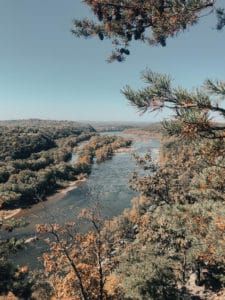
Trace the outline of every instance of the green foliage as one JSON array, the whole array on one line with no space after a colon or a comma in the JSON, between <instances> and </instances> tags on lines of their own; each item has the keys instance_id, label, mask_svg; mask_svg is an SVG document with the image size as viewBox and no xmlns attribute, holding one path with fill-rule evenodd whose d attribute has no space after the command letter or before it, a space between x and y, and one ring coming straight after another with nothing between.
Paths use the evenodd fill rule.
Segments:
<instances>
[{"instance_id":1,"label":"green foliage","mask_svg":"<svg viewBox=\"0 0 225 300\"><path fill-rule=\"evenodd\" d=\"M0 135L2 151L7 158L7 163L0 159L0 204L3 209L19 207L25 207L37 202L44 200L46 196L53 192L58 188L65 185L69 181L75 180L81 174L90 174L95 155L98 163L99 162L112 158L114 150L121 147L126 147L130 145L131 141L115 136L97 136L92 127L83 128L72 127L72 124L62 123L57 124L51 127L51 123L44 123L46 127L42 124L41 128L33 127L15 127L11 125L10 127L2 127L2 135ZM38 148L41 143L37 137L41 136L45 128L47 139L51 141L54 147L44 149ZM79 152L77 161L71 164L70 160L75 147L79 147L79 142L90 140ZM29 156L25 159L21 159L19 155L14 159L15 150L23 153L24 157ZM22 143L19 142L18 136L23 137ZM16 143L18 144L15 149L10 146ZM29 148L29 152L23 152ZM24 146L27 142L29 146ZM4 136L10 132L10 135Z\"/></svg>"},{"instance_id":2,"label":"green foliage","mask_svg":"<svg viewBox=\"0 0 225 300\"><path fill-rule=\"evenodd\" d=\"M15 238L7 239L1 238L0 241L0 295L6 295L11 292L20 299L30 299L32 291L32 286L33 282L29 277L28 268L27 266L20 268L13 263L10 259L10 256L15 253L22 249L24 244L23 240L18 240ZM7 231L11 232L16 228L27 225L25 221L21 219L14 219L6 220L2 218L0 226L0 233L4 235L4 232Z\"/></svg>"},{"instance_id":3,"label":"green foliage","mask_svg":"<svg viewBox=\"0 0 225 300\"><path fill-rule=\"evenodd\" d=\"M9 261L4 261L0 260L0 295L7 295L9 291L13 292L13 294L21 299L30 299L32 292L32 282L29 280L27 272L20 271L17 267L16 267Z\"/></svg>"},{"instance_id":4,"label":"green foliage","mask_svg":"<svg viewBox=\"0 0 225 300\"><path fill-rule=\"evenodd\" d=\"M13 266L10 262L6 261L7 262L1 261L0 262L0 294L6 294L12 289L12 285L14 280L14 276L16 271L16 267Z\"/></svg>"},{"instance_id":5,"label":"green foliage","mask_svg":"<svg viewBox=\"0 0 225 300\"><path fill-rule=\"evenodd\" d=\"M120 267L120 271L122 274L126 274L126 278L124 280L124 289L127 297L131 299L145 300L156 299L164 300L165 299L178 299L178 291L176 287L176 279L173 272L169 261L166 259L155 254L154 249L146 248L139 250L135 248L123 257L121 258Z\"/></svg>"},{"instance_id":6,"label":"green foliage","mask_svg":"<svg viewBox=\"0 0 225 300\"><path fill-rule=\"evenodd\" d=\"M128 219L133 220L132 227L137 229L132 241L125 237L127 245L123 250L120 258L123 262L118 271L124 278L125 293L133 299L169 299L172 291L171 299L183 299L193 291L187 289L191 274L196 274L196 284L205 284L206 290L217 291L224 287L225 258L224 229L224 185L224 140L218 139L205 139L189 141L174 139L164 143L161 153L161 163L156 169L149 168L153 173L139 178L135 173L131 179L131 186L142 194L133 204L132 210L127 212ZM173 281L172 287L170 281L163 280L159 274ZM146 167L142 156L140 165ZM151 161L151 157L147 156L146 164Z\"/></svg>"},{"instance_id":7,"label":"green foliage","mask_svg":"<svg viewBox=\"0 0 225 300\"><path fill-rule=\"evenodd\" d=\"M71 158L73 149L76 146L82 141L88 140L92 136L96 134L94 130L91 126L83 126L74 122L66 122L31 120L23 121L11 121L0 122L6 127L0 127L0 140L1 144L0 155L0 204L2 208L24 207L39 201L44 200L46 196L56 190L64 181L75 180L76 176L81 173L68 162Z\"/></svg>"}]
</instances>

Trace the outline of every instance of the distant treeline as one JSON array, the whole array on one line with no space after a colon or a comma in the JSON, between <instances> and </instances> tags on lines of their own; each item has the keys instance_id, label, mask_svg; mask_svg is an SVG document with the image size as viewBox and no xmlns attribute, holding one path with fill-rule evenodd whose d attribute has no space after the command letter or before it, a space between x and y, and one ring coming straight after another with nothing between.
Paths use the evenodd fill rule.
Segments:
<instances>
[{"instance_id":1,"label":"distant treeline","mask_svg":"<svg viewBox=\"0 0 225 300\"><path fill-rule=\"evenodd\" d=\"M161 130L161 123L149 123L151 124L144 122L90 122L91 125L98 131L103 131L101 132L108 131L123 131L129 129L129 130L136 129L141 129L157 132Z\"/></svg>"},{"instance_id":2,"label":"distant treeline","mask_svg":"<svg viewBox=\"0 0 225 300\"><path fill-rule=\"evenodd\" d=\"M90 124L86 123L82 123L73 121L66 121L52 120L32 119L22 119L18 120L8 120L0 121L0 126L13 127L18 127L16 126L29 128L32 127L43 128L45 129L49 127L50 128L54 127L57 128L63 128L68 127L72 128L76 130L80 130L82 131L89 130L93 129Z\"/></svg>"}]
</instances>

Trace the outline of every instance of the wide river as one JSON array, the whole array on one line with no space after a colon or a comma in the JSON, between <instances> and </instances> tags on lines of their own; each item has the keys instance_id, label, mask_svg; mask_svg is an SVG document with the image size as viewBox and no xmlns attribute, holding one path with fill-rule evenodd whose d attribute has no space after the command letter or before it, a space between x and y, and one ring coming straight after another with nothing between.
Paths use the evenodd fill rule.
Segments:
<instances>
[{"instance_id":1,"label":"wide river","mask_svg":"<svg viewBox=\"0 0 225 300\"><path fill-rule=\"evenodd\" d=\"M64 196L55 197L42 203L35 205L23 213L23 217L29 224L25 227L14 230L10 235L26 239L35 235L35 224L58 223L64 223L68 221L74 221L78 213L84 208L90 208L96 206L97 202L104 217L110 218L122 212L126 208L130 206L130 200L138 194L128 188L128 183L131 173L139 170L136 165L134 159L131 158L131 152L124 152L122 153L116 153L112 159L98 164L94 164L92 170L91 174L86 182L81 183L78 187L68 192ZM147 136L140 136L118 132L108 133L103 134L114 134L133 139L132 149L136 152L142 155L151 149L153 156L157 157L158 151L160 144L158 139ZM30 264L34 267L39 264L37 258L46 249L46 245L40 240L27 244L23 251L19 251L14 258L17 263L22 264Z\"/></svg>"}]
</instances>

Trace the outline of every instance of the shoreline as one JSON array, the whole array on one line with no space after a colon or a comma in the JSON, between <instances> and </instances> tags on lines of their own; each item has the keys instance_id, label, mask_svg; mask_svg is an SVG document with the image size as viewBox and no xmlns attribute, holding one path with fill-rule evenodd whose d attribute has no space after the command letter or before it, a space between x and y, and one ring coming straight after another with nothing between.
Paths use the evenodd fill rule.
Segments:
<instances>
[{"instance_id":1,"label":"shoreline","mask_svg":"<svg viewBox=\"0 0 225 300\"><path fill-rule=\"evenodd\" d=\"M33 204L31 207L14 209L12 210L0 210L0 220L7 220L11 219L15 217L17 218L22 217L30 210L34 210L34 209L39 207L44 204L54 201L59 200L64 197L67 193L75 189L81 184L87 181L88 177L84 177L84 178L69 182L66 186L58 190L57 190L52 194L46 197L46 200ZM122 148L118 149L114 152L116 153L129 152L131 151L131 147L127 148L128 147L124 147Z\"/></svg>"},{"instance_id":2,"label":"shoreline","mask_svg":"<svg viewBox=\"0 0 225 300\"><path fill-rule=\"evenodd\" d=\"M22 208L17 208L19 209L9 210L0 210L0 219L3 220L8 220L20 214L22 210Z\"/></svg>"},{"instance_id":3,"label":"shoreline","mask_svg":"<svg viewBox=\"0 0 225 300\"><path fill-rule=\"evenodd\" d=\"M156 138L160 140L161 142L162 137L162 133L156 132L151 132L147 130L143 129L127 129L122 132L126 134L131 134L139 136L138 137L142 136L152 138Z\"/></svg>"},{"instance_id":4,"label":"shoreline","mask_svg":"<svg viewBox=\"0 0 225 300\"><path fill-rule=\"evenodd\" d=\"M67 193L75 189L81 184L87 181L89 177L83 177L85 178L75 180L67 183L69 184L65 186L60 189L55 191L52 195L47 196L45 200L34 204L32 206L25 208L19 208L11 210L0 210L0 220L7 220L11 219L15 217L17 218L22 217L27 214L30 210L34 210L37 209L44 204L50 203L50 202L54 201L59 200L64 197ZM133 151L135 149L132 147L123 147L116 149L114 152L115 154L120 153L125 153ZM135 135L139 136L140 138L140 135L136 133Z\"/></svg>"},{"instance_id":5,"label":"shoreline","mask_svg":"<svg viewBox=\"0 0 225 300\"><path fill-rule=\"evenodd\" d=\"M132 147L121 147L123 148L119 148L115 150L114 149L114 153L127 153L132 151L135 149Z\"/></svg>"},{"instance_id":6,"label":"shoreline","mask_svg":"<svg viewBox=\"0 0 225 300\"><path fill-rule=\"evenodd\" d=\"M87 177L80 179L78 179L74 181L69 182L69 184L61 189L57 191L57 192L50 196L46 198L46 202L47 201L52 197L52 198L56 196L57 194L61 195L65 195L66 194L70 191L76 188L78 188L76 187L82 183L87 181Z\"/></svg>"},{"instance_id":7,"label":"shoreline","mask_svg":"<svg viewBox=\"0 0 225 300\"><path fill-rule=\"evenodd\" d=\"M53 194L46 197L46 200L36 203L30 207L26 208L20 208L12 210L0 210L0 219L4 220L8 220L13 218L16 217L16 218L23 217L23 215L27 213L30 210L34 210L34 209L39 207L44 204L54 201L59 200L64 197L67 193L77 188L78 186L79 185L87 181L87 178L82 178L84 179L79 179L71 182L65 187L54 192Z\"/></svg>"}]
</instances>

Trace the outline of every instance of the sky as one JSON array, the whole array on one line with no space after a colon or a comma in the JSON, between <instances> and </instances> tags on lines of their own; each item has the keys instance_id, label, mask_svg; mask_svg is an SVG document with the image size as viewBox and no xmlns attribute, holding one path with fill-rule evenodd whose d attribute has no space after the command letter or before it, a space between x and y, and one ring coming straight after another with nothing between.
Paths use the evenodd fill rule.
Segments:
<instances>
[{"instance_id":1,"label":"sky","mask_svg":"<svg viewBox=\"0 0 225 300\"><path fill-rule=\"evenodd\" d=\"M199 24L174 38L168 39L166 47L150 47L140 42L132 43L131 54L125 63L107 63L106 60L112 49L111 43L105 40L76 38L71 33L73 19L90 16L90 12L80 0L38 0L0 0L0 120L33 118L84 121L148 121L153 122L169 116L168 112L159 114L146 114L142 117L127 102L120 90L127 84L135 88L140 88L145 85L140 79L140 73L148 67L155 71L170 74L174 80L174 85L192 88L200 86L206 78L225 79L225 31L219 32L215 30L216 21L213 15L202 18ZM225 0L219 0L219 4Z\"/></svg>"}]
</instances>

